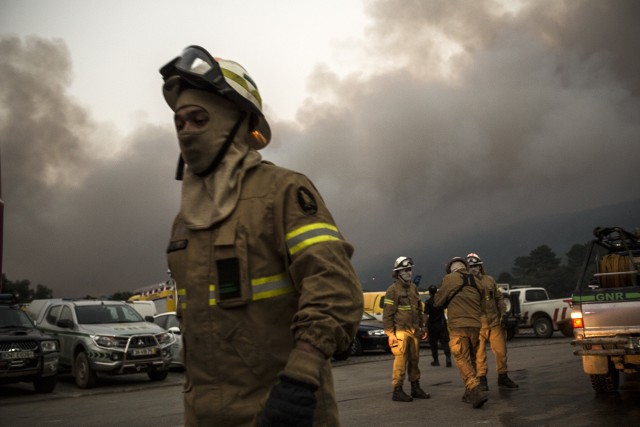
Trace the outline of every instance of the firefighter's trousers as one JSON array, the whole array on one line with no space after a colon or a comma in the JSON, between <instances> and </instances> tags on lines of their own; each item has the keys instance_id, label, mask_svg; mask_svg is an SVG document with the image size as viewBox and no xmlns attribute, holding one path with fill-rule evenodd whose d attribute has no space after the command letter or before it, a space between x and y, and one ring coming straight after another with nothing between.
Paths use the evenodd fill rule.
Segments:
<instances>
[{"instance_id":1,"label":"firefighter's trousers","mask_svg":"<svg viewBox=\"0 0 640 427\"><path fill-rule=\"evenodd\" d=\"M489 327L482 327L480 331L479 342L478 348L476 354L476 368L477 376L486 376L488 371L487 361L486 346L488 341L496 360L496 370L497 374L504 374L508 372L507 363L507 358L506 337L504 329L498 324L497 326Z\"/></svg>"},{"instance_id":2,"label":"firefighter's trousers","mask_svg":"<svg viewBox=\"0 0 640 427\"><path fill-rule=\"evenodd\" d=\"M449 335L450 335L449 346L457 367L467 389L471 390L480 384L475 373L475 368L472 363L471 358L472 352L475 352L478 344L480 328L462 327L464 328L451 329Z\"/></svg>"},{"instance_id":3,"label":"firefighter's trousers","mask_svg":"<svg viewBox=\"0 0 640 427\"><path fill-rule=\"evenodd\" d=\"M410 382L418 381L420 378L420 372L418 364L419 360L419 338L414 335L408 334L397 333L399 348L393 350L394 356L392 383L393 387L398 387L403 385L406 373L408 372Z\"/></svg>"}]
</instances>

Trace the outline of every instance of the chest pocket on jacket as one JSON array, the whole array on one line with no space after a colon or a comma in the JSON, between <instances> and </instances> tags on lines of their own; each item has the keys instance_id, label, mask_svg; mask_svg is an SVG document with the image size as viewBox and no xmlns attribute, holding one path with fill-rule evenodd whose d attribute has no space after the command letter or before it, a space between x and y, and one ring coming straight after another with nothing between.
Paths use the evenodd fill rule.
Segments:
<instances>
[{"instance_id":1,"label":"chest pocket on jacket","mask_svg":"<svg viewBox=\"0 0 640 427\"><path fill-rule=\"evenodd\" d=\"M226 223L220 227L213 243L212 276L211 303L217 305L223 308L239 307L247 304L253 299L248 266L248 244L245 229L235 220Z\"/></svg>"}]
</instances>

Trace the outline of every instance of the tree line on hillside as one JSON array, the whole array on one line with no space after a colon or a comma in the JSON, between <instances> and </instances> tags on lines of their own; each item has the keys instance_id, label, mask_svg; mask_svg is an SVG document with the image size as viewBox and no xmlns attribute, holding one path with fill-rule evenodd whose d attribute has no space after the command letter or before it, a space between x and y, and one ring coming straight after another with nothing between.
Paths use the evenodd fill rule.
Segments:
<instances>
[{"instance_id":1,"label":"tree line on hillside","mask_svg":"<svg viewBox=\"0 0 640 427\"><path fill-rule=\"evenodd\" d=\"M583 244L574 244L565 255L565 263L548 245L542 245L532 250L528 256L519 256L515 258L511 272L502 272L496 278L497 283L507 283L511 286L534 286L546 288L551 298L561 298L570 296L577 283L586 254L588 243ZM3 273L3 293L16 293L20 303L28 303L35 299L53 298L53 290L38 283L35 289L30 288L31 284L29 280L18 280L12 283ZM130 292L120 291L103 298L114 300L126 300L133 294ZM87 299L96 299L94 297L87 295Z\"/></svg>"},{"instance_id":2,"label":"tree line on hillside","mask_svg":"<svg viewBox=\"0 0 640 427\"><path fill-rule=\"evenodd\" d=\"M588 248L588 243L583 244L574 244L565 255L565 263L560 259L548 245L542 245L532 250L528 256L520 256L515 259L511 272L503 272L495 279L499 283L507 283L512 286L534 286L546 288L550 298L560 298L569 297L575 288L580 276Z\"/></svg>"},{"instance_id":3,"label":"tree line on hillside","mask_svg":"<svg viewBox=\"0 0 640 427\"><path fill-rule=\"evenodd\" d=\"M2 278L2 293L10 293L16 295L19 303L21 304L25 304L29 303L35 299L45 299L54 298L53 290L43 285L39 284L36 285L35 289L31 289L31 282L28 280L21 280L11 281L3 273ZM108 296L102 298L109 300L121 300L126 301L133 293L120 291ZM86 295L84 299L97 299L94 296Z\"/></svg>"}]
</instances>

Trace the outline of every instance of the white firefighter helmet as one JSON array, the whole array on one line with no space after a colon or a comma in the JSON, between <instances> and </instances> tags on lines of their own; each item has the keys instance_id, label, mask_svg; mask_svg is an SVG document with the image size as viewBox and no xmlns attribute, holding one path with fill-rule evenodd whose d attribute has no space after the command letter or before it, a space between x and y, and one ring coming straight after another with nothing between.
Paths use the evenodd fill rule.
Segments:
<instances>
[{"instance_id":1,"label":"white firefighter helmet","mask_svg":"<svg viewBox=\"0 0 640 427\"><path fill-rule=\"evenodd\" d=\"M483 262L479 256L475 253L470 253L466 255L466 260L468 265L471 266L481 265L484 263Z\"/></svg>"},{"instance_id":2,"label":"white firefighter helmet","mask_svg":"<svg viewBox=\"0 0 640 427\"><path fill-rule=\"evenodd\" d=\"M394 263L394 266L393 270L394 272L408 268L413 268L414 264L411 258L403 256L399 256Z\"/></svg>"}]
</instances>

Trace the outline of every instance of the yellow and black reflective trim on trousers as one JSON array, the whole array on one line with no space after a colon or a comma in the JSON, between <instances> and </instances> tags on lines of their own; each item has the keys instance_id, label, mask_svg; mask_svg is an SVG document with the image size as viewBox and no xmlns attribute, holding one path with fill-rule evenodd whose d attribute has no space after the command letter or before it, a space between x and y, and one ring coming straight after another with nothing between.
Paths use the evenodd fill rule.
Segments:
<instances>
[{"instance_id":1,"label":"yellow and black reflective trim on trousers","mask_svg":"<svg viewBox=\"0 0 640 427\"><path fill-rule=\"evenodd\" d=\"M332 224L326 223L315 223L300 227L286 234L286 242L290 255L293 255L303 249L318 243L329 241L334 241L341 240L338 228Z\"/></svg>"}]
</instances>

